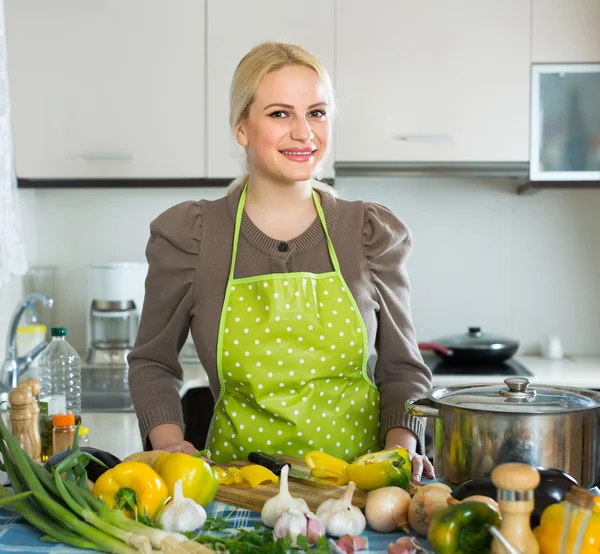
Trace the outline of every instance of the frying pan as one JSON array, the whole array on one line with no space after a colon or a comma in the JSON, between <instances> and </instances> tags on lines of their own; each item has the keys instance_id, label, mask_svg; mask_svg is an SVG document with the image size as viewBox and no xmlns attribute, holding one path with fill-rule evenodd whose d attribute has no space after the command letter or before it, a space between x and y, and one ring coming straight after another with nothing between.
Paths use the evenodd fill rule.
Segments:
<instances>
[{"instance_id":1,"label":"frying pan","mask_svg":"<svg viewBox=\"0 0 600 554\"><path fill-rule=\"evenodd\" d=\"M469 327L467 333L443 337L430 342L417 343L420 349L434 352L437 356L449 362L502 362L512 357L518 349L520 341L494 334L484 333L480 327Z\"/></svg>"}]
</instances>

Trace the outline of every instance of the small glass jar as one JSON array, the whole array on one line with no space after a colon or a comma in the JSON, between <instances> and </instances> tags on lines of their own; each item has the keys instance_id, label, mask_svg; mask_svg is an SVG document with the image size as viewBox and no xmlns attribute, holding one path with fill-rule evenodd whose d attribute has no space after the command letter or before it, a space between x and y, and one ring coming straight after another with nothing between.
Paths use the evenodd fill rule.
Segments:
<instances>
[{"instance_id":1,"label":"small glass jar","mask_svg":"<svg viewBox=\"0 0 600 554\"><path fill-rule=\"evenodd\" d=\"M53 418L53 453L55 454L72 447L75 434L75 416L70 413L64 413L62 414L55 414Z\"/></svg>"},{"instance_id":2,"label":"small glass jar","mask_svg":"<svg viewBox=\"0 0 600 554\"><path fill-rule=\"evenodd\" d=\"M90 447L89 432L89 428L85 426L80 426L79 429L79 446L82 447Z\"/></svg>"}]
</instances>

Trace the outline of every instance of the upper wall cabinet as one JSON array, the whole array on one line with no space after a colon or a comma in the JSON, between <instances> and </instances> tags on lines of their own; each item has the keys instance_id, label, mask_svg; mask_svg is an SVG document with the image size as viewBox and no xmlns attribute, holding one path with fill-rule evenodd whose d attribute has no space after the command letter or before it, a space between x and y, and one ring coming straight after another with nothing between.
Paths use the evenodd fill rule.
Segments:
<instances>
[{"instance_id":1,"label":"upper wall cabinet","mask_svg":"<svg viewBox=\"0 0 600 554\"><path fill-rule=\"evenodd\" d=\"M527 161L529 154L530 3L525 0L505 0L491 3L478 0L454 0L450 2L415 2L411 0L342 0L337 6L336 83L340 111L336 139L336 161L439 161L464 162Z\"/></svg>"},{"instance_id":2,"label":"upper wall cabinet","mask_svg":"<svg viewBox=\"0 0 600 554\"><path fill-rule=\"evenodd\" d=\"M77 0L54 0L50 2L35 0L5 0L5 9L8 47L9 79L18 177L30 178L160 178L201 177L205 175L205 80L205 3L200 0L180 0L176 2L150 2L143 0L84 2Z\"/></svg>"},{"instance_id":3,"label":"upper wall cabinet","mask_svg":"<svg viewBox=\"0 0 600 554\"><path fill-rule=\"evenodd\" d=\"M207 177L236 177L243 171L244 154L233 138L229 124L229 93L232 76L241 58L253 47L259 43L268 40L284 41L299 44L317 56L329 71L333 73L334 59L334 0L307 0L300 4L282 2L278 0L254 0L250 3L237 0L208 0L207 57ZM324 169L324 176L333 176L333 151Z\"/></svg>"},{"instance_id":4,"label":"upper wall cabinet","mask_svg":"<svg viewBox=\"0 0 600 554\"><path fill-rule=\"evenodd\" d=\"M534 62L564 63L573 62L600 62L600 0L533 0L532 43L532 58Z\"/></svg>"}]
</instances>

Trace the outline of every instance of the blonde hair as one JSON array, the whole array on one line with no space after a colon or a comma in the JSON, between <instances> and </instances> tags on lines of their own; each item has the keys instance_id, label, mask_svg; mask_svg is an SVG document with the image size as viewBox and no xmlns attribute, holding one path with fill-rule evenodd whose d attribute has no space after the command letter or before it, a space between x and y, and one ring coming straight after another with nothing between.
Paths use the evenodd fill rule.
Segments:
<instances>
[{"instance_id":1,"label":"blonde hair","mask_svg":"<svg viewBox=\"0 0 600 554\"><path fill-rule=\"evenodd\" d=\"M302 47L293 44L278 42L264 42L256 46L241 59L233 75L230 90L230 126L233 133L237 131L239 126L247 116L254 99L257 88L263 77L267 74L287 66L303 66L314 70L317 74L326 90L329 100L329 113L333 116L335 112L335 95L329 74L323 64L313 55ZM312 187L335 195L336 193L332 187L323 182L313 179L311 183ZM229 187L228 192L245 183L249 177L247 173L232 181Z\"/></svg>"}]
</instances>

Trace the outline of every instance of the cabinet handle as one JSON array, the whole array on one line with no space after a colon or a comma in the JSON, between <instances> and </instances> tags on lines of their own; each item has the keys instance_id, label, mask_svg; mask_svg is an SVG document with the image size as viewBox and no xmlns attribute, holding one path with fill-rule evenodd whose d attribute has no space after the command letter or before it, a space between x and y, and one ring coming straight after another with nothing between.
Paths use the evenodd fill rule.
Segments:
<instances>
[{"instance_id":1,"label":"cabinet handle","mask_svg":"<svg viewBox=\"0 0 600 554\"><path fill-rule=\"evenodd\" d=\"M87 160L100 161L130 160L133 160L133 153L121 152L87 152L83 154L83 158Z\"/></svg>"},{"instance_id":2,"label":"cabinet handle","mask_svg":"<svg viewBox=\"0 0 600 554\"><path fill-rule=\"evenodd\" d=\"M450 135L401 135L396 137L396 139L408 142L453 142L454 138Z\"/></svg>"}]
</instances>

